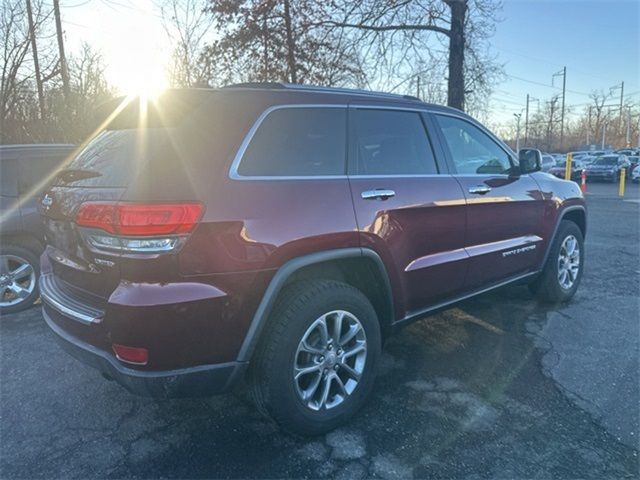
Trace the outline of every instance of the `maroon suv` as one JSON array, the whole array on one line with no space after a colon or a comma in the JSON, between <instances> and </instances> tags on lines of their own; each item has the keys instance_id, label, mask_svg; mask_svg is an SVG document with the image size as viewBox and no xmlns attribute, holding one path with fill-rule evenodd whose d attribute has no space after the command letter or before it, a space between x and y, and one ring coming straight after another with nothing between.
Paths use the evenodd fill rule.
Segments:
<instances>
[{"instance_id":1,"label":"maroon suv","mask_svg":"<svg viewBox=\"0 0 640 480\"><path fill-rule=\"evenodd\" d=\"M156 396L196 396L225 391L245 377L260 409L291 431L314 435L338 426L360 408L371 391L384 338L399 327L469 297L509 283L526 281L543 300L558 302L572 298L580 281L584 262L585 202L577 185L540 172L540 151L523 149L518 156L476 121L458 110L427 104L411 97L347 90L275 84L245 84L218 89L168 91L156 101L124 100L104 122L102 132L90 141L58 175L41 202L47 241L40 279L45 320L71 354L91 365L132 392Z\"/></svg>"}]
</instances>

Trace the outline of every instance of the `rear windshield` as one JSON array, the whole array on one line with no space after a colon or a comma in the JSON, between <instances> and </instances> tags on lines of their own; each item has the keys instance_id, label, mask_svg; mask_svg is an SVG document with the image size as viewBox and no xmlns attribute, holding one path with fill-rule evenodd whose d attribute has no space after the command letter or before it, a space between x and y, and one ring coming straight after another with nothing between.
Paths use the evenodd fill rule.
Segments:
<instances>
[{"instance_id":1,"label":"rear windshield","mask_svg":"<svg viewBox=\"0 0 640 480\"><path fill-rule=\"evenodd\" d=\"M164 170L170 170L175 167L176 157L172 141L180 126L206 104L210 104L214 95L210 90L195 91L170 91L159 98L142 103L141 99L134 99L128 102L121 98L105 104L96 110L96 125L100 125L103 131L90 141L82 151L68 164L63 167L54 180L54 184L58 186L91 187L126 187L143 168L159 168L160 164Z\"/></svg>"},{"instance_id":2,"label":"rear windshield","mask_svg":"<svg viewBox=\"0 0 640 480\"><path fill-rule=\"evenodd\" d=\"M143 131L131 129L123 130L108 130L101 133L88 144L79 154L56 175L53 185L62 186L105 187L120 187L127 186L140 169L148 164L150 158L159 154L166 154L165 148L170 148L168 129L158 128L156 129L147 129Z\"/></svg>"}]
</instances>

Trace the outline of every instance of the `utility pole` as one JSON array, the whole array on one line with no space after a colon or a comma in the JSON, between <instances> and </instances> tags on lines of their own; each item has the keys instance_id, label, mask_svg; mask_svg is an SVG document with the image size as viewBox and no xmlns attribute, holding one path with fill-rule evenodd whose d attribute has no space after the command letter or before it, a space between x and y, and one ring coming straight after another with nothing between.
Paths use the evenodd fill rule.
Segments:
<instances>
[{"instance_id":1,"label":"utility pole","mask_svg":"<svg viewBox=\"0 0 640 480\"><path fill-rule=\"evenodd\" d=\"M620 89L620 100L619 107L618 128L618 132L621 132L622 126L623 103L624 95L624 81L620 82L622 83L610 87L610 96L615 90Z\"/></svg>"},{"instance_id":2,"label":"utility pole","mask_svg":"<svg viewBox=\"0 0 640 480\"><path fill-rule=\"evenodd\" d=\"M562 96L561 119L560 143L561 150L563 146L564 130L565 104L566 90L566 65L562 71L557 73L553 74L552 79L552 86L553 84L553 79L557 76L563 76Z\"/></svg>"},{"instance_id":3,"label":"utility pole","mask_svg":"<svg viewBox=\"0 0 640 480\"><path fill-rule=\"evenodd\" d=\"M523 113L517 113L519 114L514 113L514 118L515 116L517 120L516 139L516 153L518 153L520 149L520 122L522 114Z\"/></svg>"},{"instance_id":4,"label":"utility pole","mask_svg":"<svg viewBox=\"0 0 640 480\"><path fill-rule=\"evenodd\" d=\"M70 97L69 76L64 47L60 13L59 0L53 0L54 12L56 27L57 38L59 53L60 68L65 99L68 103Z\"/></svg>"},{"instance_id":5,"label":"utility pole","mask_svg":"<svg viewBox=\"0 0 640 480\"><path fill-rule=\"evenodd\" d=\"M605 148L605 139L607 123L605 122L603 123L602 132L602 142L601 149L604 150Z\"/></svg>"},{"instance_id":6,"label":"utility pole","mask_svg":"<svg viewBox=\"0 0 640 480\"><path fill-rule=\"evenodd\" d=\"M631 113L631 108L632 107L628 106L627 111L626 132L626 147L629 148L630 146L630 133Z\"/></svg>"},{"instance_id":7,"label":"utility pole","mask_svg":"<svg viewBox=\"0 0 640 480\"><path fill-rule=\"evenodd\" d=\"M530 101L538 101L539 103L539 99L530 97L529 93L528 95L527 93L526 100L525 126L524 139L524 144L528 146L528 138L529 116L529 105Z\"/></svg>"},{"instance_id":8,"label":"utility pole","mask_svg":"<svg viewBox=\"0 0 640 480\"><path fill-rule=\"evenodd\" d=\"M34 62L34 68L37 87L40 113L41 119L45 119L45 106L42 79L40 74L40 70L37 49L35 31L31 2L31 0L26 0L26 3L28 19L29 32Z\"/></svg>"},{"instance_id":9,"label":"utility pole","mask_svg":"<svg viewBox=\"0 0 640 480\"><path fill-rule=\"evenodd\" d=\"M590 133L592 122L592 106L589 106L588 111L588 124L586 140L586 145L590 145Z\"/></svg>"}]
</instances>

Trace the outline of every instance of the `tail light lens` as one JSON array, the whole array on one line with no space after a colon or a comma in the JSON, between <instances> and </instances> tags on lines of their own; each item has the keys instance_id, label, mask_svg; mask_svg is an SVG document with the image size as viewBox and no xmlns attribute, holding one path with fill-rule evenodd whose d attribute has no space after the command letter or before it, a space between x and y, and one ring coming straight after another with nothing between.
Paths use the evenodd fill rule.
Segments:
<instances>
[{"instance_id":1,"label":"tail light lens","mask_svg":"<svg viewBox=\"0 0 640 480\"><path fill-rule=\"evenodd\" d=\"M120 361L131 364L138 365L146 365L148 362L148 350L144 348L126 346L118 344L113 344L112 348L116 356Z\"/></svg>"},{"instance_id":2,"label":"tail light lens","mask_svg":"<svg viewBox=\"0 0 640 480\"><path fill-rule=\"evenodd\" d=\"M202 205L198 203L184 203L148 204L104 202L88 202L82 204L77 212L75 221L77 225L92 230L85 233L85 237L92 246L102 250L113 250L151 253L156 252L164 252L172 250L178 245L180 238L191 232L195 227L200 219L203 211ZM95 231L100 230L108 234L107 235Z\"/></svg>"}]
</instances>

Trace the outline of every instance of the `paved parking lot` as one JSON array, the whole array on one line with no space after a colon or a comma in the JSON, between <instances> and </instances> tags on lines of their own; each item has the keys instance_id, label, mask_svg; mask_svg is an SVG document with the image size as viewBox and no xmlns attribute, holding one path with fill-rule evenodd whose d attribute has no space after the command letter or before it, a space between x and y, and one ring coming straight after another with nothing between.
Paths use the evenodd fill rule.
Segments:
<instances>
[{"instance_id":1,"label":"paved parking lot","mask_svg":"<svg viewBox=\"0 0 640 480\"><path fill-rule=\"evenodd\" d=\"M373 399L352 423L324 437L306 439L284 435L255 412L241 394L194 400L157 401L135 397L63 353L48 332L38 308L0 319L0 478L173 477L199 477L426 478L637 478L639 445L640 231L639 185L629 185L626 200L618 199L616 185L590 184L586 271L581 288L571 303L556 309L536 305L525 287L510 287L470 300L455 308L412 325L386 343L382 370Z\"/></svg>"}]
</instances>

